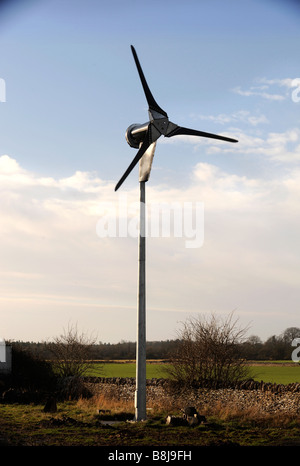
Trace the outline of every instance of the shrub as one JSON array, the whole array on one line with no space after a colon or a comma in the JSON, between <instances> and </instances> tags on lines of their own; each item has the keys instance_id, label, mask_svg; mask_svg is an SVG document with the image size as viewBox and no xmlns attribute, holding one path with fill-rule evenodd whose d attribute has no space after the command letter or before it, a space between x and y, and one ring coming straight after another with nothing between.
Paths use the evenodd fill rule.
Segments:
<instances>
[{"instance_id":1,"label":"shrub","mask_svg":"<svg viewBox=\"0 0 300 466\"><path fill-rule=\"evenodd\" d=\"M183 385L193 386L195 384L212 388L226 387L243 379L249 377L248 369L240 355L239 351L241 340L246 330L237 328L237 321L232 322L232 315L223 321L212 315L210 319L198 318L191 318L186 321L179 336L179 343L176 353L172 355L171 364L168 370L169 374L173 380Z\"/></svg>"},{"instance_id":2,"label":"shrub","mask_svg":"<svg viewBox=\"0 0 300 466\"><path fill-rule=\"evenodd\" d=\"M18 388L35 390L42 389L51 390L55 385L55 377L52 369L52 365L48 362L39 358L31 353L30 350L26 349L19 343L12 343L12 364L11 383L13 386Z\"/></svg>"},{"instance_id":3,"label":"shrub","mask_svg":"<svg viewBox=\"0 0 300 466\"><path fill-rule=\"evenodd\" d=\"M89 362L91 354L91 349L95 341L84 334L79 334L76 326L74 327L70 327L60 336L55 338L53 342L47 344L47 347L52 357L52 363L57 374L62 377L81 377L85 375L90 368L90 364Z\"/></svg>"},{"instance_id":4,"label":"shrub","mask_svg":"<svg viewBox=\"0 0 300 466\"><path fill-rule=\"evenodd\" d=\"M63 377L58 380L57 391L58 398L65 400L78 400L83 398L86 399L90 398L92 395L90 391L87 387L82 378L74 376L70 376L68 377Z\"/></svg>"}]
</instances>

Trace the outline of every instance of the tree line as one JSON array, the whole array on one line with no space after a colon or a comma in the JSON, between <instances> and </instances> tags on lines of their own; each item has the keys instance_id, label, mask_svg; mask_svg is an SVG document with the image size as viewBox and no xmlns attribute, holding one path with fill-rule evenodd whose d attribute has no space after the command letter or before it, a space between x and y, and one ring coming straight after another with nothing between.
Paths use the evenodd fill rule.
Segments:
<instances>
[{"instance_id":1,"label":"tree line","mask_svg":"<svg viewBox=\"0 0 300 466\"><path fill-rule=\"evenodd\" d=\"M264 343L258 336L250 336L246 341L241 344L242 352L243 357L248 360L291 360L292 351L296 348L291 344L295 338L300 338L300 328L296 327L290 327L277 336L276 335L270 336Z\"/></svg>"},{"instance_id":2,"label":"tree line","mask_svg":"<svg viewBox=\"0 0 300 466\"><path fill-rule=\"evenodd\" d=\"M258 336L253 335L249 337L242 342L238 342L239 355L242 359L251 360L291 360L291 355L293 350L292 341L296 338L300 338L300 328L296 327L289 327L279 335L270 336L266 341L262 341ZM105 343L101 342L90 344L89 358L92 360L102 360L106 361L113 360L134 360L136 356L136 343L129 341L122 341L118 343ZM182 339L180 338L172 340L154 341L147 341L146 348L147 359L158 360L169 360L175 352ZM33 354L43 359L47 360L52 359L51 343L39 342L29 342L17 341L24 349L28 349Z\"/></svg>"}]
</instances>

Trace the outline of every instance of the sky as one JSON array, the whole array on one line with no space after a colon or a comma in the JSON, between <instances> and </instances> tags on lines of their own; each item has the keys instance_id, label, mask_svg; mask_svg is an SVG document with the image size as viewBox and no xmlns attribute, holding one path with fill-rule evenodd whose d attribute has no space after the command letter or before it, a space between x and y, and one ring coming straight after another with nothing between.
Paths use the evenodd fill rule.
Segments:
<instances>
[{"instance_id":1,"label":"sky","mask_svg":"<svg viewBox=\"0 0 300 466\"><path fill-rule=\"evenodd\" d=\"M152 226L155 209L160 209L159 228L175 206L182 215L183 234L149 234L147 238L147 340L176 339L183 322L190 317L217 315L222 319L233 313L239 325L263 340L282 333L288 327L300 327L299 303L300 203L300 130L299 3L291 0L185 0L140 2L115 0L16 0L0 4L0 337L7 340L48 341L61 334L71 325L103 342L136 341L138 247L137 232L139 189L137 166L117 193L113 188L137 152L126 143L125 132L129 125L148 121L147 105L130 47L134 45L150 88L157 102L168 114L171 121L179 125L238 139L237 144L190 136L158 139L149 182L145 185L148 221ZM127 234L120 235L120 222L126 220Z\"/></svg>"}]
</instances>

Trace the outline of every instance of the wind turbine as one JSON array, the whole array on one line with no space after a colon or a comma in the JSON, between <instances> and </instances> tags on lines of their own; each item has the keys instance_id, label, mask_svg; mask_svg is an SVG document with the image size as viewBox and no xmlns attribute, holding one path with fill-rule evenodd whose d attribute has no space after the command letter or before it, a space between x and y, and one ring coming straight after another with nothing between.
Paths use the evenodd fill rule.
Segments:
<instances>
[{"instance_id":1,"label":"wind turbine","mask_svg":"<svg viewBox=\"0 0 300 466\"><path fill-rule=\"evenodd\" d=\"M146 256L145 252L146 246L145 239L146 235L145 228L145 182L149 180L157 140L160 136L171 137L178 135L188 135L216 139L234 143L239 142L235 139L179 126L170 121L167 114L156 102L148 86L136 52L134 46L131 47L132 52L142 85L148 105L148 109L149 121L143 124L133 124L128 127L126 131L126 139L129 145L134 148L139 149L136 155L114 188L117 191L134 168L139 162L140 204L140 219L138 273L138 302L137 325L136 373L135 410L135 421L146 420L146 293L145 268Z\"/></svg>"}]
</instances>

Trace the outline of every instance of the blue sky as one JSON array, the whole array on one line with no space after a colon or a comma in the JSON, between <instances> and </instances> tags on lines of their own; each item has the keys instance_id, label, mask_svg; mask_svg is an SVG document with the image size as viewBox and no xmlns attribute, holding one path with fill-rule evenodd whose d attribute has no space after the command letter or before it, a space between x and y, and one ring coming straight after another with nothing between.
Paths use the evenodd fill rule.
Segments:
<instances>
[{"instance_id":1,"label":"blue sky","mask_svg":"<svg viewBox=\"0 0 300 466\"><path fill-rule=\"evenodd\" d=\"M243 326L250 325L249 333L265 339L292 326L299 326L299 229L300 135L299 4L292 1L155 1L143 3L135 1L55 0L18 0L0 9L0 76L2 85L0 103L0 182L1 197L0 214L1 338L42 341L57 335L71 322L87 333L95 333L100 341L135 340L136 327L137 238L99 238L96 224L109 210L115 212L123 194L130 205L138 200L138 172L136 167L117 194L114 186L136 153L125 141L125 131L130 124L147 122L147 106L130 48L134 44L153 96L172 121L180 125L237 138L240 142L234 145L223 142L185 136L158 141L147 193L147 202L201 202L204 206L204 242L202 247L187 249L183 238L149 238L147 244L147 336L150 340L174 338L181 322L191 315L215 313L223 316L233 311Z\"/></svg>"}]
</instances>

